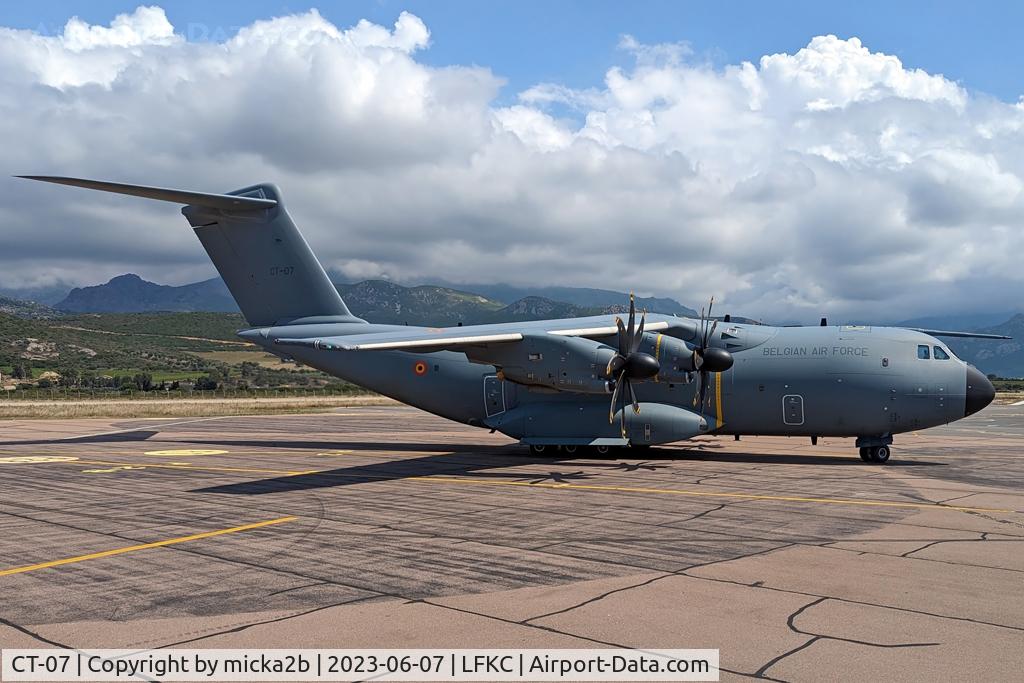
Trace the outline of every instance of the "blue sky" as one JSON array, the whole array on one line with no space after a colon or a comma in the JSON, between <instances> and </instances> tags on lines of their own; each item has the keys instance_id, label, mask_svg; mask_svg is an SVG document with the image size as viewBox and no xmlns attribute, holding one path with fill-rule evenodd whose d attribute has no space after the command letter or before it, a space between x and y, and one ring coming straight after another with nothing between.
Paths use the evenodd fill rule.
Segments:
<instances>
[{"instance_id":1,"label":"blue sky","mask_svg":"<svg viewBox=\"0 0 1024 683\"><path fill-rule=\"evenodd\" d=\"M940 73L970 89L1015 102L1023 94L1024 52L1020 48L1020 30L1024 23L1024 3L906 2L863 0L856 2L675 2L659 0L631 3L607 1L457 1L387 0L335 2L281 2L274 0L249 0L245 2L158 1L178 31L202 36L206 27L227 31L255 20L317 8L337 26L346 26L364 18L389 27L403 9L420 16L432 32L432 45L419 59L433 65L478 64L487 66L509 81L501 99L509 100L518 92L538 82L556 82L577 88L599 85L607 68L622 61L616 46L622 34L631 34L644 44L689 41L697 58L719 65L756 59L765 54L796 51L816 35L857 36L873 50L899 56L907 66ZM77 15L90 23L106 25L115 14L133 11L139 0L97 0L87 3L61 0L0 4L0 25L58 33L69 16Z\"/></svg>"}]
</instances>

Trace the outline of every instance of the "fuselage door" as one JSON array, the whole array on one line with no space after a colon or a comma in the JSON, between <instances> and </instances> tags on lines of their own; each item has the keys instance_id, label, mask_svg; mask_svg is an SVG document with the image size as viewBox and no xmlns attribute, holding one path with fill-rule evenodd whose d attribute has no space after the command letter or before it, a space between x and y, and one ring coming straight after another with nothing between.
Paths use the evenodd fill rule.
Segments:
<instances>
[{"instance_id":1,"label":"fuselage door","mask_svg":"<svg viewBox=\"0 0 1024 683\"><path fill-rule=\"evenodd\" d=\"M504 391L504 382L494 375L489 375L484 377L484 393L485 411L488 418L502 413L506 411Z\"/></svg>"},{"instance_id":2,"label":"fuselage door","mask_svg":"<svg viewBox=\"0 0 1024 683\"><path fill-rule=\"evenodd\" d=\"M788 425L801 425L804 423L803 400L802 396L793 394L783 396L783 413L784 423Z\"/></svg>"}]
</instances>

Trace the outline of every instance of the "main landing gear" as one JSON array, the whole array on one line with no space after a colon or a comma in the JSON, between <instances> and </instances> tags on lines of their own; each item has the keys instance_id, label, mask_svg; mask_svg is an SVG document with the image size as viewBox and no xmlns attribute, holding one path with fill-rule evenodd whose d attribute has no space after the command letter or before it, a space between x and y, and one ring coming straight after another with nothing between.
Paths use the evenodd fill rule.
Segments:
<instances>
[{"instance_id":1,"label":"main landing gear","mask_svg":"<svg viewBox=\"0 0 1024 683\"><path fill-rule=\"evenodd\" d=\"M646 445L627 447L619 446L597 445L599 446L565 445L560 446L552 445L541 445L536 444L528 446L532 455L543 457L556 457L560 452L568 456L597 455L607 455L621 451L625 451L630 448L637 449L650 447Z\"/></svg>"},{"instance_id":2,"label":"main landing gear","mask_svg":"<svg viewBox=\"0 0 1024 683\"><path fill-rule=\"evenodd\" d=\"M879 437L858 437L856 444L859 449L860 458L865 462L880 464L884 464L889 460L891 453L890 446L892 442L892 435L886 435Z\"/></svg>"},{"instance_id":3,"label":"main landing gear","mask_svg":"<svg viewBox=\"0 0 1024 683\"><path fill-rule=\"evenodd\" d=\"M889 446L885 445L879 445L881 446L863 447L859 448L860 457L863 461L883 464L888 461L891 453Z\"/></svg>"}]
</instances>

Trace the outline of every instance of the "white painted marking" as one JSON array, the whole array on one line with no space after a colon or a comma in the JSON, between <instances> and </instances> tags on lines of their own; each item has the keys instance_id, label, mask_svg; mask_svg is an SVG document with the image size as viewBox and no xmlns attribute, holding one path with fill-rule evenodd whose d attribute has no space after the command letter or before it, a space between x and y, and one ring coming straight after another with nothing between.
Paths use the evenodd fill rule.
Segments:
<instances>
[{"instance_id":1,"label":"white painted marking","mask_svg":"<svg viewBox=\"0 0 1024 683\"><path fill-rule=\"evenodd\" d=\"M559 330L550 330L548 334L563 336L580 336L603 335L613 334L617 333L617 326L609 326L605 327L582 328ZM645 324L645 331L655 331L669 328L669 323L664 321Z\"/></svg>"},{"instance_id":2,"label":"white painted marking","mask_svg":"<svg viewBox=\"0 0 1024 683\"><path fill-rule=\"evenodd\" d=\"M353 345L347 348L354 350L374 350L419 347L430 347L463 344L474 344L479 343L521 341L524 336L520 333L511 333L507 334L499 334L441 338L429 338L387 342L377 342Z\"/></svg>"},{"instance_id":3,"label":"white painted marking","mask_svg":"<svg viewBox=\"0 0 1024 683\"><path fill-rule=\"evenodd\" d=\"M195 456L214 455L227 454L228 450L200 449L173 449L171 450L160 450L148 451L143 454L153 456Z\"/></svg>"},{"instance_id":4,"label":"white painted marking","mask_svg":"<svg viewBox=\"0 0 1024 683\"><path fill-rule=\"evenodd\" d=\"M1024 400L1023 400L1021 401L1020 401L1010 404L1012 406L1019 406L1024 405Z\"/></svg>"},{"instance_id":5,"label":"white painted marking","mask_svg":"<svg viewBox=\"0 0 1024 683\"><path fill-rule=\"evenodd\" d=\"M78 460L78 457L66 456L13 456L11 457L4 457L0 458L0 464L32 464L41 463L64 462L70 462Z\"/></svg>"}]
</instances>

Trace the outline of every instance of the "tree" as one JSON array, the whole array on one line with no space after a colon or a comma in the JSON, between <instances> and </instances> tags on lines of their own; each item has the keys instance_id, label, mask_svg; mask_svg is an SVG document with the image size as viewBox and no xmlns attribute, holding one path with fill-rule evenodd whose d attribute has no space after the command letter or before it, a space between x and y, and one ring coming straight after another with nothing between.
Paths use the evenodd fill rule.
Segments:
<instances>
[{"instance_id":1,"label":"tree","mask_svg":"<svg viewBox=\"0 0 1024 683\"><path fill-rule=\"evenodd\" d=\"M63 368L58 371L60 376L59 382L61 386L68 387L72 387L80 385L82 376L80 370L75 367L70 367L66 368Z\"/></svg>"},{"instance_id":2,"label":"tree","mask_svg":"<svg viewBox=\"0 0 1024 683\"><path fill-rule=\"evenodd\" d=\"M199 391L216 391L219 387L219 382L208 374L207 376L199 378L195 381L194 388Z\"/></svg>"}]
</instances>

